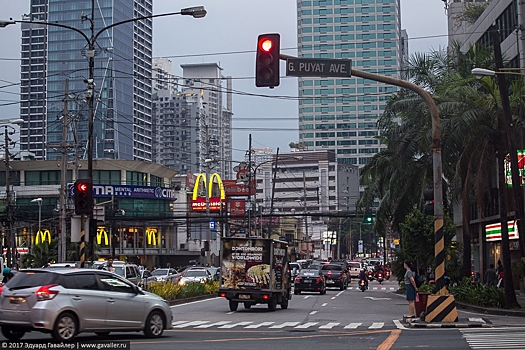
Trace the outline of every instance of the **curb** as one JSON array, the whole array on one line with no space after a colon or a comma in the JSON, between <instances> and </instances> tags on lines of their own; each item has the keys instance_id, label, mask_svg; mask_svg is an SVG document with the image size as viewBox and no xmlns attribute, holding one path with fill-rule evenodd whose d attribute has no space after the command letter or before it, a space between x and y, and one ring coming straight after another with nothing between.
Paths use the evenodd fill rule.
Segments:
<instances>
[{"instance_id":1,"label":"curb","mask_svg":"<svg viewBox=\"0 0 525 350\"><path fill-rule=\"evenodd\" d=\"M459 323L419 323L413 322L415 323L409 323L409 327L412 328L478 328L487 327L489 326L484 324L478 323L473 324Z\"/></svg>"},{"instance_id":2,"label":"curb","mask_svg":"<svg viewBox=\"0 0 525 350\"><path fill-rule=\"evenodd\" d=\"M183 304L191 302L204 300L213 298L217 297L217 294L206 294L208 295L204 295L188 298L178 299L170 301L168 301L169 306L171 306Z\"/></svg>"},{"instance_id":3,"label":"curb","mask_svg":"<svg viewBox=\"0 0 525 350\"><path fill-rule=\"evenodd\" d=\"M455 301L456 307L460 309L470 310L482 313L494 315L505 316L525 317L525 311L521 310L513 310L501 309L489 308L461 303L462 302Z\"/></svg>"}]
</instances>

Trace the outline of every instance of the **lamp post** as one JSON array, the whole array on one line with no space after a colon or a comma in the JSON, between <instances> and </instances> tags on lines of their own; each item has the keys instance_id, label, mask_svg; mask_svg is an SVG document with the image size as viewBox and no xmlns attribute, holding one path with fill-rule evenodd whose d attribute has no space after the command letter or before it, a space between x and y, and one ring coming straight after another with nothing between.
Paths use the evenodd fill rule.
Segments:
<instances>
[{"instance_id":1,"label":"lamp post","mask_svg":"<svg viewBox=\"0 0 525 350\"><path fill-rule=\"evenodd\" d=\"M24 20L0 20L0 28L12 24L21 23L36 24L59 27L74 31L86 40L87 48L84 53L89 59L88 65L89 75L86 81L87 85L87 92L86 97L88 104L88 140L87 151L88 173L87 177L93 184L93 126L94 118L93 111L95 95L94 69L95 47L97 40L102 33L111 28L124 24L148 19L178 15L187 15L196 18L201 18L205 17L207 13L204 6L198 6L182 9L178 12L165 13L139 17L134 18L114 23L104 27L95 33L94 23L95 5L95 0L92 0L91 17L83 15L81 20L89 20L90 24L90 36L86 35L82 30L63 24L52 22ZM91 254L93 254L94 242L94 225L91 223L88 236L91 246ZM81 262L83 265L84 259L83 252L81 252ZM89 216L92 222L93 216L92 212Z\"/></svg>"},{"instance_id":2,"label":"lamp post","mask_svg":"<svg viewBox=\"0 0 525 350\"><path fill-rule=\"evenodd\" d=\"M38 204L39 209L38 216L38 228L37 235L41 233L41 212L42 202L42 198L37 198L30 201L33 202L37 202Z\"/></svg>"},{"instance_id":3,"label":"lamp post","mask_svg":"<svg viewBox=\"0 0 525 350\"><path fill-rule=\"evenodd\" d=\"M6 201L6 212L5 225L7 240L7 263L9 267L16 267L16 234L13 230L12 226L13 222L12 194L10 182L10 172L11 168L10 163L10 159L11 155L9 151L10 144L12 146L12 141L8 136L14 134L16 129L10 124L21 125L24 121L21 119L17 119L12 121L0 121L0 125L4 125L4 133L5 141L4 145L5 151L4 159L5 165ZM10 128L13 131L9 131Z\"/></svg>"}]
</instances>

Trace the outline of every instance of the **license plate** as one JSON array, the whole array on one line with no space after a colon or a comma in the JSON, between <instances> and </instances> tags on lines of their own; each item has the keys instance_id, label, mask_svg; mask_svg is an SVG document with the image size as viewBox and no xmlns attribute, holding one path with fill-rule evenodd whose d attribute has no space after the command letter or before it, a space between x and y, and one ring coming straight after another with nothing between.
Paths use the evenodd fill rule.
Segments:
<instances>
[{"instance_id":1,"label":"license plate","mask_svg":"<svg viewBox=\"0 0 525 350\"><path fill-rule=\"evenodd\" d=\"M312 281L307 279L302 282L306 283L311 283Z\"/></svg>"},{"instance_id":2,"label":"license plate","mask_svg":"<svg viewBox=\"0 0 525 350\"><path fill-rule=\"evenodd\" d=\"M240 294L239 297L239 299L250 299L250 295L246 294Z\"/></svg>"},{"instance_id":3,"label":"license plate","mask_svg":"<svg viewBox=\"0 0 525 350\"><path fill-rule=\"evenodd\" d=\"M10 297L10 303L13 304L20 304L24 302L25 302L25 298L21 297Z\"/></svg>"},{"instance_id":4,"label":"license plate","mask_svg":"<svg viewBox=\"0 0 525 350\"><path fill-rule=\"evenodd\" d=\"M336 283L332 280L326 280L328 281L325 283L330 284Z\"/></svg>"}]
</instances>

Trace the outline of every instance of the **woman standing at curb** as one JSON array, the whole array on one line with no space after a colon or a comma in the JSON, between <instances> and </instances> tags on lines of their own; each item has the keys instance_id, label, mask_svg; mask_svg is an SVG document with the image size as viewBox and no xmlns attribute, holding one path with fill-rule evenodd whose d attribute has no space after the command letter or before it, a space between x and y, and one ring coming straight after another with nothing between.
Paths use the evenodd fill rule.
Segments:
<instances>
[{"instance_id":1,"label":"woman standing at curb","mask_svg":"<svg viewBox=\"0 0 525 350\"><path fill-rule=\"evenodd\" d=\"M406 299L409 305L409 314L404 316L406 318L412 318L416 317L415 312L415 302L417 289L415 279L414 280L415 274L412 270L412 263L408 259L404 263L404 268L407 270L404 276L406 292Z\"/></svg>"}]
</instances>

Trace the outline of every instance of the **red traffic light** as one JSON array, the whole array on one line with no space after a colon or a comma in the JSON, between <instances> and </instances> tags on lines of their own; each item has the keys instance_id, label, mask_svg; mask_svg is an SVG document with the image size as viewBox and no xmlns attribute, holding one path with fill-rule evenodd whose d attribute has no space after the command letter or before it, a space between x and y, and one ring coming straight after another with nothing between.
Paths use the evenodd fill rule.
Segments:
<instances>
[{"instance_id":1,"label":"red traffic light","mask_svg":"<svg viewBox=\"0 0 525 350\"><path fill-rule=\"evenodd\" d=\"M79 182L78 184L77 182L77 190L80 192L87 192L88 188L89 188L88 184L83 182Z\"/></svg>"},{"instance_id":2,"label":"red traffic light","mask_svg":"<svg viewBox=\"0 0 525 350\"><path fill-rule=\"evenodd\" d=\"M259 49L265 52L269 52L273 49L274 45L274 43L271 39L264 37L259 40Z\"/></svg>"}]
</instances>

